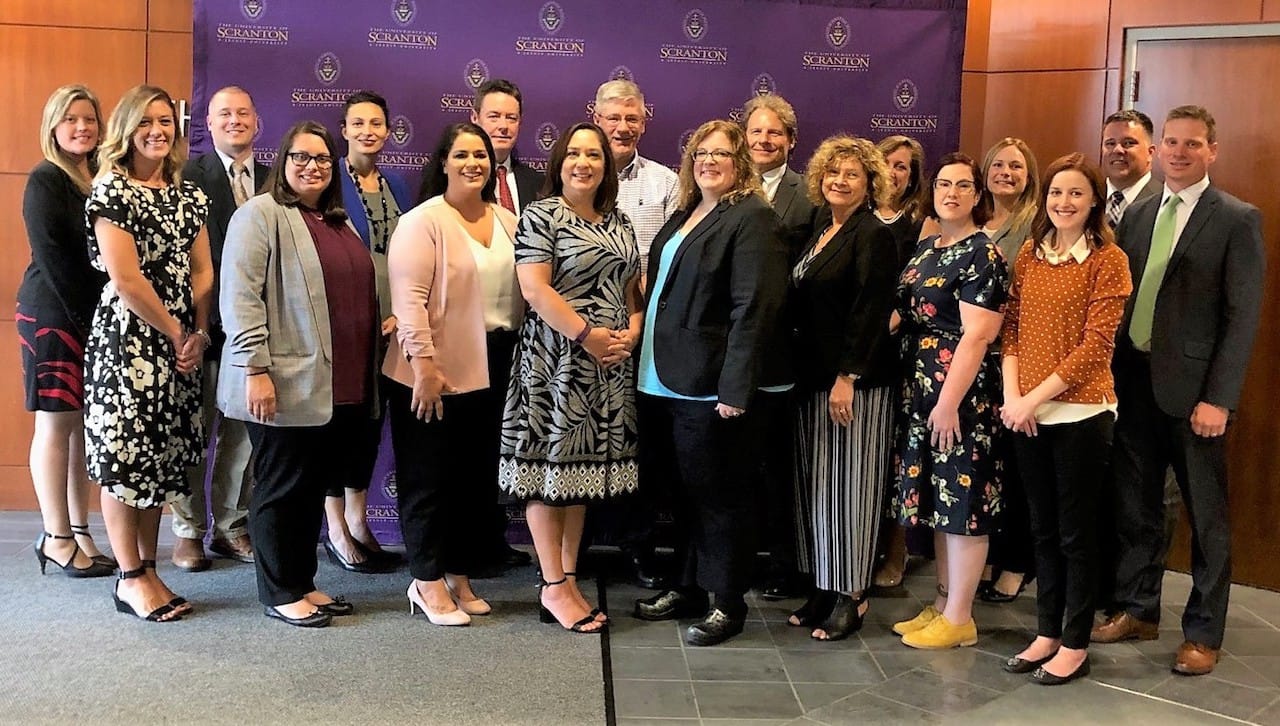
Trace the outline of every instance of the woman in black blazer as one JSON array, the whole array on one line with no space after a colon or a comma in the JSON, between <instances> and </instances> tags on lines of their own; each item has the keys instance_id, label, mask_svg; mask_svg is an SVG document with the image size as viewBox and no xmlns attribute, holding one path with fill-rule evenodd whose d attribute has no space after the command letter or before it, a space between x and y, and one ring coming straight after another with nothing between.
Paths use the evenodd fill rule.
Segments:
<instances>
[{"instance_id":1,"label":"woman in black blazer","mask_svg":"<svg viewBox=\"0 0 1280 726\"><path fill-rule=\"evenodd\" d=\"M871 141L838 135L824 141L810 160L806 176L809 198L822 205L815 218L815 236L791 271L792 291L788 304L794 328L799 410L796 443L797 531L808 537L807 547L799 548L817 585L814 596L788 621L797 626L819 625L810 635L817 640L842 640L861 627L872 574L885 480L889 469L896 360L888 328L898 273L896 245L892 231L875 216L874 209L894 192L884 158Z\"/></svg>"},{"instance_id":2,"label":"woman in black blazer","mask_svg":"<svg viewBox=\"0 0 1280 726\"><path fill-rule=\"evenodd\" d=\"M744 599L754 550L752 539L759 482L758 458L746 454L757 449L761 424L755 393L789 379L780 331L780 309L786 290L786 250L778 235L778 219L764 199L742 129L729 121L708 121L695 132L684 150L680 174L682 207L657 235L649 253L646 316L637 376L641 402L640 425L642 456L675 457L674 512L678 529L687 540L681 586L636 603L636 616L647 621L706 615L687 630L686 641L691 645L714 645L742 631L747 609Z\"/></svg>"}]
</instances>

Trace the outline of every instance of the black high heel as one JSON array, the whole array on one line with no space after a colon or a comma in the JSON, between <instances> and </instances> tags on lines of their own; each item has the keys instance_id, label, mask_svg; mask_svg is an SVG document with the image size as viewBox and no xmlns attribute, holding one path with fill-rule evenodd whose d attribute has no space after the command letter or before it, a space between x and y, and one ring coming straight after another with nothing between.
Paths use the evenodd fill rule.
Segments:
<instances>
[{"instance_id":1,"label":"black high heel","mask_svg":"<svg viewBox=\"0 0 1280 726\"><path fill-rule=\"evenodd\" d=\"M592 618L601 622L607 622L608 618L599 607L593 607L589 613ZM570 572L566 571L564 574L566 578L573 577L577 582L577 576L576 572ZM604 619L599 618L603 615Z\"/></svg>"},{"instance_id":2,"label":"black high heel","mask_svg":"<svg viewBox=\"0 0 1280 726\"><path fill-rule=\"evenodd\" d=\"M118 562L113 558L105 554L101 554L90 557L94 562L111 567L113 570L118 568ZM92 537L87 524L83 525L73 525L69 525L73 533L73 537L85 537L92 541Z\"/></svg>"},{"instance_id":3,"label":"black high heel","mask_svg":"<svg viewBox=\"0 0 1280 726\"><path fill-rule=\"evenodd\" d=\"M341 568L348 571L364 574L377 574L381 572L383 568L374 564L372 560L366 559L365 561L357 562L349 561L345 559L329 539L326 536L322 542L330 560Z\"/></svg>"},{"instance_id":4,"label":"black high heel","mask_svg":"<svg viewBox=\"0 0 1280 726\"><path fill-rule=\"evenodd\" d=\"M74 535L57 535L47 532L42 532L34 542L33 547L42 575L45 573L47 563L51 561L56 565L61 568L65 575L74 578L87 578L111 576L116 569L93 560L88 566L82 568L74 567L76 553L82 552L77 543L71 556L65 563L61 563L47 555L44 551L44 546L47 539L74 540Z\"/></svg>"},{"instance_id":5,"label":"black high heel","mask_svg":"<svg viewBox=\"0 0 1280 726\"><path fill-rule=\"evenodd\" d=\"M812 639L824 641L836 641L845 639L862 628L865 613L861 613L859 609L867 600L867 595L865 591L856 599L848 595L838 594L831 614L818 628L827 635L824 639L811 634Z\"/></svg>"},{"instance_id":6,"label":"black high heel","mask_svg":"<svg viewBox=\"0 0 1280 726\"><path fill-rule=\"evenodd\" d=\"M119 597L118 590L120 581L142 577L145 573L145 567L140 567L134 570L120 572L113 593L114 604L118 612L129 614L149 622L173 622L181 620L181 614L168 618L164 617L174 612L175 608L170 604L162 605L144 616L140 613L130 604Z\"/></svg>"},{"instance_id":7,"label":"black high heel","mask_svg":"<svg viewBox=\"0 0 1280 726\"><path fill-rule=\"evenodd\" d=\"M979 597L982 601L990 603L1001 604L1013 602L1023 593L1028 585L1035 580L1034 575L1029 576L1024 574L1015 593L1006 593L999 590L993 581L985 590L979 590Z\"/></svg>"},{"instance_id":8,"label":"black high heel","mask_svg":"<svg viewBox=\"0 0 1280 726\"><path fill-rule=\"evenodd\" d=\"M815 590L801 607L791 613L791 617L797 619L794 623L789 617L787 624L796 627L812 627L824 621L831 613L836 601L836 592L827 590Z\"/></svg>"},{"instance_id":9,"label":"black high heel","mask_svg":"<svg viewBox=\"0 0 1280 726\"><path fill-rule=\"evenodd\" d=\"M567 582L567 577L563 577L559 580L554 582L540 581L538 586L539 590L539 619L541 623L548 624L554 623L559 624L570 632L588 634L598 634L606 628L608 623L599 623L595 620L595 616L589 614L570 625L566 626L560 623L558 619L546 606L541 604L542 591L548 587L560 585ZM599 627L589 630L585 627L597 623Z\"/></svg>"},{"instance_id":10,"label":"black high heel","mask_svg":"<svg viewBox=\"0 0 1280 726\"><path fill-rule=\"evenodd\" d=\"M181 614L190 614L194 609L192 605L183 597L175 595L173 599L169 601L168 605L174 610L181 610ZM156 570L156 560L141 560L141 570L149 569Z\"/></svg>"}]
</instances>

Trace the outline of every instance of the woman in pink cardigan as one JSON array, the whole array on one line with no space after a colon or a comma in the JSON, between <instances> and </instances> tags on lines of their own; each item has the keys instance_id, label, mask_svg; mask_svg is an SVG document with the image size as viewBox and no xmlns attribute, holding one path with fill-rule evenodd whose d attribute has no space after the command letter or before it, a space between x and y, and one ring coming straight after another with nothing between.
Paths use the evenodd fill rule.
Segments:
<instances>
[{"instance_id":1,"label":"woman in pink cardigan","mask_svg":"<svg viewBox=\"0 0 1280 726\"><path fill-rule=\"evenodd\" d=\"M516 278L513 242L516 218L496 203L492 144L482 129L468 122L447 126L432 158L435 166L424 191L428 200L402 216L389 245L388 262L392 310L399 322L384 364L396 469L399 515L413 581L407 590L411 613L420 608L435 625L468 625L472 616L489 614L491 606L473 592L468 577L479 564L487 518L493 507L503 407L513 350L524 307Z\"/></svg>"}]
</instances>

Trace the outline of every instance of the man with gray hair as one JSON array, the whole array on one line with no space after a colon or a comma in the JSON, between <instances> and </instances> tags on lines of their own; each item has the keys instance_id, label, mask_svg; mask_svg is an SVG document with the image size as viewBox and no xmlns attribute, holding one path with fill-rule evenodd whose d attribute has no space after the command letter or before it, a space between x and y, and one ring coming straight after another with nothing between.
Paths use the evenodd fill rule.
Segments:
<instances>
[{"instance_id":1,"label":"man with gray hair","mask_svg":"<svg viewBox=\"0 0 1280 726\"><path fill-rule=\"evenodd\" d=\"M641 281L647 269L649 249L654 237L678 207L678 176L664 165L638 155L637 147L646 127L646 110L643 94L634 82L619 79L606 82L599 87L596 94L593 121L602 128L608 138L619 180L617 205L631 219L640 253Z\"/></svg>"},{"instance_id":2,"label":"man with gray hair","mask_svg":"<svg viewBox=\"0 0 1280 726\"><path fill-rule=\"evenodd\" d=\"M618 79L605 82L597 89L592 120L602 129L608 139L618 176L617 206L630 218L639 250L642 286L647 271L649 250L655 236L678 207L678 175L665 166L637 154L638 143L645 131L647 111L642 93L636 84L628 80ZM664 454L650 455L642 453L648 466L642 465L642 472L647 470L638 499L608 510L614 538L632 563L636 584L654 590L663 584L654 561L653 528L657 518L657 498L654 490L665 486L672 459Z\"/></svg>"}]
</instances>

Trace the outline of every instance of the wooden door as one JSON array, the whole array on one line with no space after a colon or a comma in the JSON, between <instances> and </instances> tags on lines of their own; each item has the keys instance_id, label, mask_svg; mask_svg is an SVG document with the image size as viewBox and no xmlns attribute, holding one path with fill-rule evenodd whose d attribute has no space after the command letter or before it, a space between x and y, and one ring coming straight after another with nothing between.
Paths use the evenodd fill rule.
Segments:
<instances>
[{"instance_id":1,"label":"wooden door","mask_svg":"<svg viewBox=\"0 0 1280 726\"><path fill-rule=\"evenodd\" d=\"M1130 67L1137 70L1136 98L1127 104L1152 116L1158 131L1165 113L1177 105L1196 104L1207 107L1217 120L1218 157L1208 171L1213 184L1262 209L1267 264L1262 319L1236 420L1228 434L1230 511L1233 540L1233 581L1280 590L1280 447L1280 427L1273 417L1280 399L1280 211L1280 196L1275 191L1280 165L1280 136L1275 133L1276 110L1280 105L1276 59L1280 57L1280 36L1256 37L1138 40ZM1190 537L1184 514L1170 551L1170 567L1189 570Z\"/></svg>"}]
</instances>

